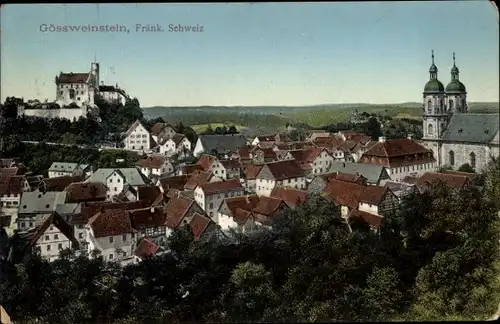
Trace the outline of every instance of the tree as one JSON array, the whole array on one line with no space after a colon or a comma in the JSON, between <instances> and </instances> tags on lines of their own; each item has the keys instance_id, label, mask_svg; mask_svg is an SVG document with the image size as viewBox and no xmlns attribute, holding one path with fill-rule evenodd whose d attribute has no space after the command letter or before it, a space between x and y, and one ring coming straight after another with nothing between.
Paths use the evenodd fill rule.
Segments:
<instances>
[{"instance_id":1,"label":"tree","mask_svg":"<svg viewBox=\"0 0 500 324\"><path fill-rule=\"evenodd\" d=\"M364 127L365 131L365 135L366 134L372 138L372 140L378 140L379 137L383 135L383 134L380 123L376 117L370 117Z\"/></svg>"},{"instance_id":2,"label":"tree","mask_svg":"<svg viewBox=\"0 0 500 324\"><path fill-rule=\"evenodd\" d=\"M232 126L230 126L227 132L229 134L237 134L239 133L237 129L233 124Z\"/></svg>"},{"instance_id":3,"label":"tree","mask_svg":"<svg viewBox=\"0 0 500 324\"><path fill-rule=\"evenodd\" d=\"M12 119L17 117L18 110L18 106L24 104L24 100L22 98L12 97L7 97L3 105L0 105L0 117L2 117L6 119Z\"/></svg>"}]
</instances>

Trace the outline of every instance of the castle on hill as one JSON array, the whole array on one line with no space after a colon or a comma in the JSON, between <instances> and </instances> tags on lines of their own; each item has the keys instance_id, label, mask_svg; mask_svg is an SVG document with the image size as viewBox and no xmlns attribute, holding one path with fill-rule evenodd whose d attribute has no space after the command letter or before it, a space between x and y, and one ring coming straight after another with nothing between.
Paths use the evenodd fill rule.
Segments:
<instances>
[{"instance_id":1,"label":"castle on hill","mask_svg":"<svg viewBox=\"0 0 500 324\"><path fill-rule=\"evenodd\" d=\"M83 73L61 73L55 77L56 93L55 102L49 103L41 103L37 100L29 101L26 105L18 107L18 115L37 116L51 118L66 118L70 120L86 117L88 113L97 113L97 107L94 101L96 96L99 96L108 102L118 101L124 104L129 98L128 94L116 84L116 86L104 85L99 79L99 63L93 62L89 72Z\"/></svg>"}]
</instances>

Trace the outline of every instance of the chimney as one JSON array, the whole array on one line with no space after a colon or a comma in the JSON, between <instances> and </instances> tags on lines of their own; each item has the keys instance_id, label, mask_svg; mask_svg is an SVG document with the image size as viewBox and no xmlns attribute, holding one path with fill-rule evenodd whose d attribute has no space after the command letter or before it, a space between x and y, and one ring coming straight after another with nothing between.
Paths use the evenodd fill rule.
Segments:
<instances>
[{"instance_id":1,"label":"chimney","mask_svg":"<svg viewBox=\"0 0 500 324\"><path fill-rule=\"evenodd\" d=\"M384 136L380 136L378 140L380 143L385 143L386 141L386 137Z\"/></svg>"},{"instance_id":2,"label":"chimney","mask_svg":"<svg viewBox=\"0 0 500 324\"><path fill-rule=\"evenodd\" d=\"M155 208L153 205L150 209L150 212L153 213L155 212Z\"/></svg>"},{"instance_id":3,"label":"chimney","mask_svg":"<svg viewBox=\"0 0 500 324\"><path fill-rule=\"evenodd\" d=\"M412 140L413 140L413 134L409 133L411 134L408 134L407 139Z\"/></svg>"}]
</instances>

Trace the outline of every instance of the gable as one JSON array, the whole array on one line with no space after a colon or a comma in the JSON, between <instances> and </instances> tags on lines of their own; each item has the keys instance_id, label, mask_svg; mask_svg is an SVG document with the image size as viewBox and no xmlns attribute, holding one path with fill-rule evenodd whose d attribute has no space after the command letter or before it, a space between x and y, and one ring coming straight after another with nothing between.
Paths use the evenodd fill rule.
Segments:
<instances>
[{"instance_id":1,"label":"gable","mask_svg":"<svg viewBox=\"0 0 500 324\"><path fill-rule=\"evenodd\" d=\"M260 171L255 178L260 179L274 180L274 177L271 172L268 166L266 164Z\"/></svg>"}]
</instances>

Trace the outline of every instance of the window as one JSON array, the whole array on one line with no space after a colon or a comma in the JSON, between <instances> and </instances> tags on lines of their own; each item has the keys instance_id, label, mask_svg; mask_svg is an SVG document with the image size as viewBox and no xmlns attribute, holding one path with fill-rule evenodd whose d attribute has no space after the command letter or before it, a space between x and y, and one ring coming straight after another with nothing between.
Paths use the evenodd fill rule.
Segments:
<instances>
[{"instance_id":1,"label":"window","mask_svg":"<svg viewBox=\"0 0 500 324\"><path fill-rule=\"evenodd\" d=\"M79 233L79 238L82 239L83 239L84 236L83 233Z\"/></svg>"},{"instance_id":2,"label":"window","mask_svg":"<svg viewBox=\"0 0 500 324\"><path fill-rule=\"evenodd\" d=\"M213 203L210 203L209 206L210 209L214 208L213 207Z\"/></svg>"},{"instance_id":3,"label":"window","mask_svg":"<svg viewBox=\"0 0 500 324\"><path fill-rule=\"evenodd\" d=\"M113 237L109 237L109 243L113 243Z\"/></svg>"},{"instance_id":4,"label":"window","mask_svg":"<svg viewBox=\"0 0 500 324\"><path fill-rule=\"evenodd\" d=\"M63 247L61 243L58 244L58 248L60 251Z\"/></svg>"},{"instance_id":5,"label":"window","mask_svg":"<svg viewBox=\"0 0 500 324\"><path fill-rule=\"evenodd\" d=\"M114 256L112 255L114 254L109 254L109 260L112 260Z\"/></svg>"},{"instance_id":6,"label":"window","mask_svg":"<svg viewBox=\"0 0 500 324\"><path fill-rule=\"evenodd\" d=\"M456 165L455 164L455 158L454 153L455 152L451 151L449 153L449 164L452 166Z\"/></svg>"},{"instance_id":7,"label":"window","mask_svg":"<svg viewBox=\"0 0 500 324\"><path fill-rule=\"evenodd\" d=\"M70 99L73 99L74 101L75 97L75 90L71 89L69 91Z\"/></svg>"},{"instance_id":8,"label":"window","mask_svg":"<svg viewBox=\"0 0 500 324\"><path fill-rule=\"evenodd\" d=\"M476 167L476 157L474 152L471 152L470 155L470 165L474 170Z\"/></svg>"},{"instance_id":9,"label":"window","mask_svg":"<svg viewBox=\"0 0 500 324\"><path fill-rule=\"evenodd\" d=\"M117 183L120 183L120 179L117 179Z\"/></svg>"},{"instance_id":10,"label":"window","mask_svg":"<svg viewBox=\"0 0 500 324\"><path fill-rule=\"evenodd\" d=\"M63 95L63 91L60 91L60 95Z\"/></svg>"},{"instance_id":11,"label":"window","mask_svg":"<svg viewBox=\"0 0 500 324\"><path fill-rule=\"evenodd\" d=\"M50 240L50 236L48 235L46 235L45 238L45 240Z\"/></svg>"},{"instance_id":12,"label":"window","mask_svg":"<svg viewBox=\"0 0 500 324\"><path fill-rule=\"evenodd\" d=\"M454 105L453 100L450 99L449 102L449 110L453 110L454 108L453 103Z\"/></svg>"},{"instance_id":13,"label":"window","mask_svg":"<svg viewBox=\"0 0 500 324\"><path fill-rule=\"evenodd\" d=\"M49 245L51 244L47 245L47 251L50 251L51 249L51 245Z\"/></svg>"},{"instance_id":14,"label":"window","mask_svg":"<svg viewBox=\"0 0 500 324\"><path fill-rule=\"evenodd\" d=\"M428 126L428 135L433 135L433 126L434 125L430 124Z\"/></svg>"},{"instance_id":15,"label":"window","mask_svg":"<svg viewBox=\"0 0 500 324\"><path fill-rule=\"evenodd\" d=\"M114 182L113 181L110 177L109 182L110 183Z\"/></svg>"},{"instance_id":16,"label":"window","mask_svg":"<svg viewBox=\"0 0 500 324\"><path fill-rule=\"evenodd\" d=\"M56 233L54 236L55 241L56 240L58 239L58 235Z\"/></svg>"},{"instance_id":17,"label":"window","mask_svg":"<svg viewBox=\"0 0 500 324\"><path fill-rule=\"evenodd\" d=\"M118 191L117 187L114 187L114 191Z\"/></svg>"},{"instance_id":18,"label":"window","mask_svg":"<svg viewBox=\"0 0 500 324\"><path fill-rule=\"evenodd\" d=\"M122 239L125 243L127 240L127 235L123 235L122 238Z\"/></svg>"},{"instance_id":19,"label":"window","mask_svg":"<svg viewBox=\"0 0 500 324\"><path fill-rule=\"evenodd\" d=\"M29 227L33 227L33 222L30 221L29 223ZM17 204L17 203L16 202L16 204Z\"/></svg>"},{"instance_id":20,"label":"window","mask_svg":"<svg viewBox=\"0 0 500 324\"><path fill-rule=\"evenodd\" d=\"M80 97L77 97L77 100L80 101L81 100Z\"/></svg>"}]
</instances>

